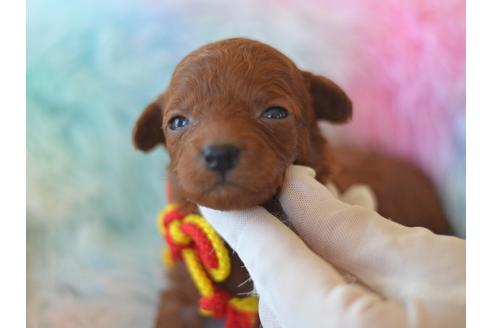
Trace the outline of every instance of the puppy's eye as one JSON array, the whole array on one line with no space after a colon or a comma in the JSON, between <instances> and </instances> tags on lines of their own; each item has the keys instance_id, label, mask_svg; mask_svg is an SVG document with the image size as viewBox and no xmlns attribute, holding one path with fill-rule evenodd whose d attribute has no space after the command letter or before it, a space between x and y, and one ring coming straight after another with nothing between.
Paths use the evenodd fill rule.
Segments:
<instances>
[{"instance_id":1,"label":"puppy's eye","mask_svg":"<svg viewBox=\"0 0 492 328\"><path fill-rule=\"evenodd\" d=\"M262 117L268 119L283 119L287 117L288 115L288 111L285 109L281 107L277 106L267 108L262 114Z\"/></svg>"},{"instance_id":2,"label":"puppy's eye","mask_svg":"<svg viewBox=\"0 0 492 328\"><path fill-rule=\"evenodd\" d=\"M177 115L179 116L175 116L169 120L168 125L169 129L174 130L179 129L177 128L182 128L188 125L189 124L189 120L187 118Z\"/></svg>"}]
</instances>

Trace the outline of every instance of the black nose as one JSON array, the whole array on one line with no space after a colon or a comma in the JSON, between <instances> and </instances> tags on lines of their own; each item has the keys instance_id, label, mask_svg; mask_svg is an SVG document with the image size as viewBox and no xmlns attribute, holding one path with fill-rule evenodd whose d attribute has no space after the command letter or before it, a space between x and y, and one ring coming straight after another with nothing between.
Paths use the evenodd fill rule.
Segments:
<instances>
[{"instance_id":1,"label":"black nose","mask_svg":"<svg viewBox=\"0 0 492 328\"><path fill-rule=\"evenodd\" d=\"M208 169L213 170L219 172L223 174L234 167L236 165L239 155L239 150L236 146L228 144L223 145L212 145L208 146L203 149L202 154L206 165Z\"/></svg>"}]
</instances>

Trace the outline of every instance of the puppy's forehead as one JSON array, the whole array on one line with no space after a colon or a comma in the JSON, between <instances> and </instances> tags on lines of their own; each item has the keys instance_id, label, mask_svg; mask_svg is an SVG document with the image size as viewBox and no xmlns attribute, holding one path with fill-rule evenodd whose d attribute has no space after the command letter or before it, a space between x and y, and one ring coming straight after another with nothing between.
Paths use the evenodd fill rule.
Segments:
<instances>
[{"instance_id":1,"label":"puppy's forehead","mask_svg":"<svg viewBox=\"0 0 492 328\"><path fill-rule=\"evenodd\" d=\"M262 98L284 97L290 95L298 89L303 76L290 59L271 47L256 41L241 39L232 39L207 45L192 52L179 63L173 75L169 90L175 102L204 100L216 96L231 96L261 102Z\"/></svg>"}]
</instances>

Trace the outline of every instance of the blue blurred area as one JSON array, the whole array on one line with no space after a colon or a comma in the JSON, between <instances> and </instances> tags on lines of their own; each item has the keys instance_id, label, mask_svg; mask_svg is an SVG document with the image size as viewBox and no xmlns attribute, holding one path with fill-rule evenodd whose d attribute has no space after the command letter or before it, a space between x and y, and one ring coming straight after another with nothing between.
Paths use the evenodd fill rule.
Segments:
<instances>
[{"instance_id":1,"label":"blue blurred area","mask_svg":"<svg viewBox=\"0 0 492 328\"><path fill-rule=\"evenodd\" d=\"M160 248L162 243L155 230L155 215L164 203L164 173L167 160L162 148L147 156L133 149L131 138L133 123L147 103L163 89L177 60L187 51L183 35L169 28L181 24L172 21L178 16L139 11L136 4L119 9L116 3L40 1L32 0L28 8L27 119L28 250L28 307L32 325L51 326L53 317L63 322L65 317L75 317L74 326L83 325L91 313L90 300L120 305L109 308L105 316L139 318L137 326L151 324L161 280ZM136 305L127 312L131 303L148 304L143 311ZM185 35L184 25L179 29Z\"/></svg>"}]
</instances>

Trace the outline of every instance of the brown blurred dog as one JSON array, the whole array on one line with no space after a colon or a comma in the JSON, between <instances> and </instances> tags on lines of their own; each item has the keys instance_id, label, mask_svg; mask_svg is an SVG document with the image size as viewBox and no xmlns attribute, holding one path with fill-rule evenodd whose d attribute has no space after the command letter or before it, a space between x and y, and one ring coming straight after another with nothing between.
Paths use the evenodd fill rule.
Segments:
<instances>
[{"instance_id":1,"label":"brown blurred dog","mask_svg":"<svg viewBox=\"0 0 492 328\"><path fill-rule=\"evenodd\" d=\"M172 185L171 200L190 211L196 211L196 204L218 209L240 209L260 205L267 205L282 184L286 168L293 163L314 167L320 182L333 181L342 191L356 183L367 183L374 189L378 204L378 211L384 216L408 226L424 226L438 233L448 233L449 228L433 186L423 174L410 164L373 153L344 149L333 150L320 132L317 121L323 119L337 124L348 121L352 114L351 102L345 93L329 79L298 69L290 59L268 45L252 40L236 38L209 44L194 51L179 63L173 75L168 89L144 110L134 129L134 144L139 150L147 151L159 144L165 144L171 159L169 174ZM198 296L185 273L179 269L171 275L171 285L163 295L157 325L163 327L179 327L200 326L200 320L195 314ZM236 257L233 273L225 287L233 292L245 291L252 286L237 287L248 276Z\"/></svg>"}]
</instances>

